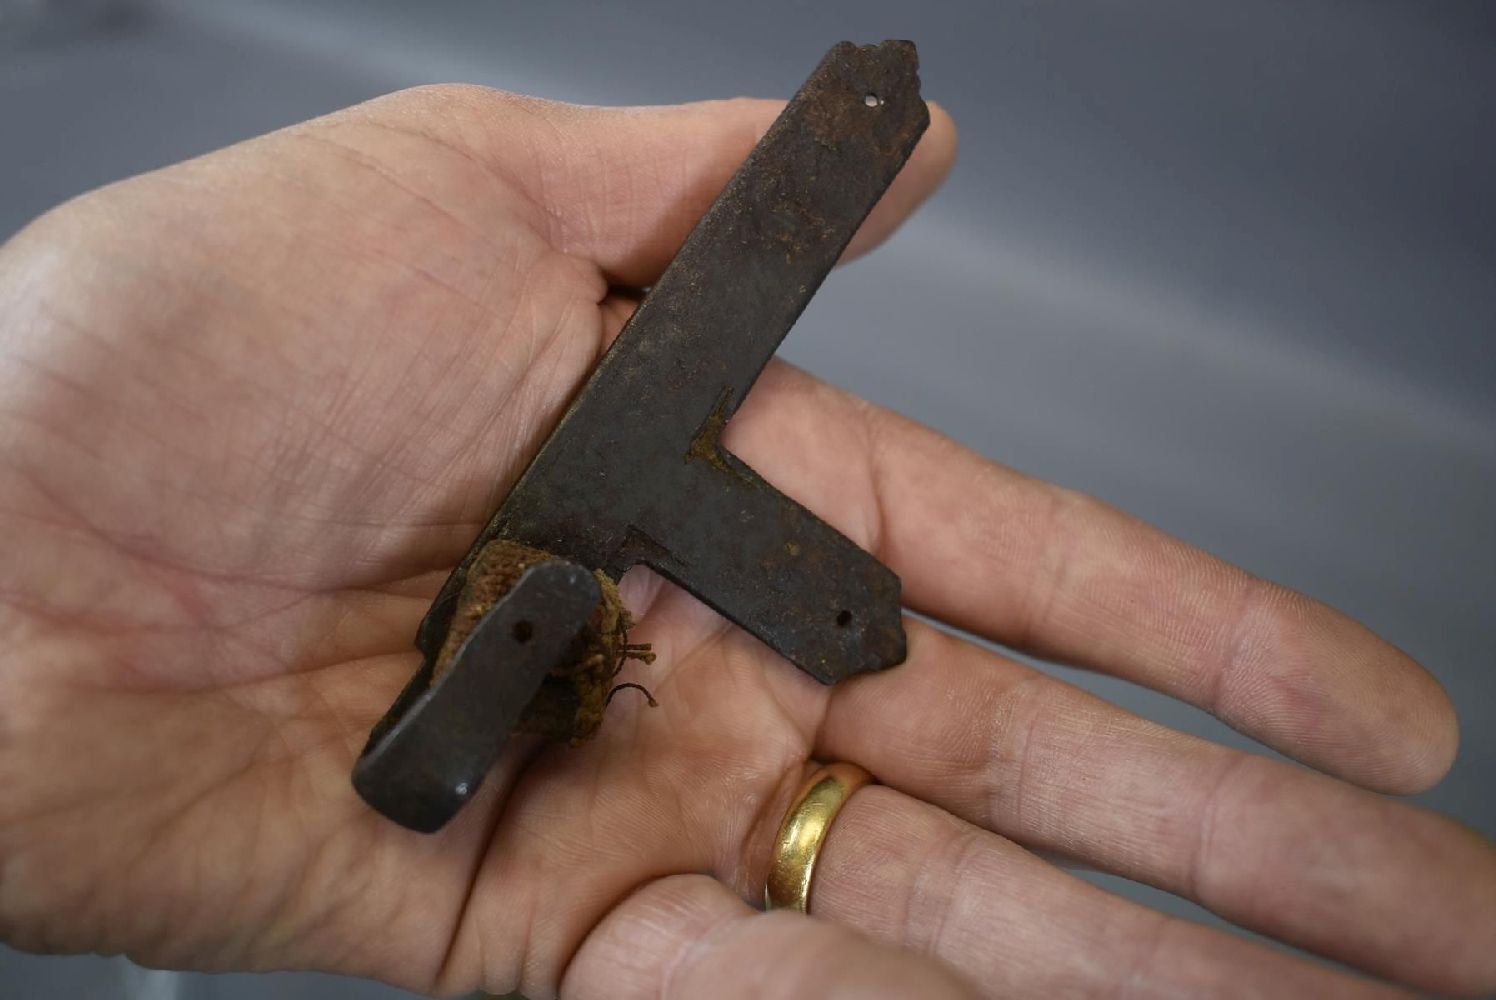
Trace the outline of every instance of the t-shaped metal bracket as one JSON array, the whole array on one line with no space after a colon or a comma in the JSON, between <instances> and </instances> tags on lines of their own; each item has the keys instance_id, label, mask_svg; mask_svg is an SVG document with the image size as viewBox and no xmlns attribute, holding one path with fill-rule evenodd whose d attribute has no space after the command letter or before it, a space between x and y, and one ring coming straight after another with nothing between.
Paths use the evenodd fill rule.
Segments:
<instances>
[{"instance_id":1,"label":"t-shaped metal bracket","mask_svg":"<svg viewBox=\"0 0 1496 1000\"><path fill-rule=\"evenodd\" d=\"M864 48L843 42L832 48L737 171L635 312L513 490L439 593L417 632L424 664L373 733L354 770L354 785L368 802L395 821L417 830L437 830L471 796L544 676L571 645L598 595L591 569L618 577L634 564L647 563L823 683L898 664L905 656L898 578L877 560L773 487L719 445L721 431L860 225L903 166L928 123L912 42L886 42ZM492 610L433 684L435 666L476 553L495 538L520 542L570 561L535 568ZM522 604L524 644L503 627ZM502 681L479 682L476 673L504 675Z\"/></svg>"}]
</instances>

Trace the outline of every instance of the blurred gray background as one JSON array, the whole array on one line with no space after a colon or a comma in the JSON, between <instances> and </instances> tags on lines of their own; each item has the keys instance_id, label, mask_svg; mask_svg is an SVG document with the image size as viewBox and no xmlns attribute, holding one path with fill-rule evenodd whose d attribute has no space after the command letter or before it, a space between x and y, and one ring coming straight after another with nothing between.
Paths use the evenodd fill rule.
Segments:
<instances>
[{"instance_id":1,"label":"blurred gray background","mask_svg":"<svg viewBox=\"0 0 1496 1000\"><path fill-rule=\"evenodd\" d=\"M935 426L997 460L1103 497L1248 568L1336 604L1423 660L1453 693L1464 729L1462 755L1447 781L1420 799L1496 836L1496 193L1496 6L1419 0L1191 0L953 3L907 0L606 3L363 0L165 1L0 0L0 239L71 194L407 85L455 79L592 104L658 103L743 94L787 96L834 40L916 39L926 95L948 106L962 130L962 156L945 190L884 249L830 279L786 344L786 356L829 379ZM120 960L34 958L0 950L0 994L8 998L372 998L407 994L321 975L185 976L139 970ZM1251 745L1200 713L1103 677L1064 675L1149 717L1238 746ZM1112 878L1086 875L1127 895L1200 920L1215 920L1180 900Z\"/></svg>"}]
</instances>

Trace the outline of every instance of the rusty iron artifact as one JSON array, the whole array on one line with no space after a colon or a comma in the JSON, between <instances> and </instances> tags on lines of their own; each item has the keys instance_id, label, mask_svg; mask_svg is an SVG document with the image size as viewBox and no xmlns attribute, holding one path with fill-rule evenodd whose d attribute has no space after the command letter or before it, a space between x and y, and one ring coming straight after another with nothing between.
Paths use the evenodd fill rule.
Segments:
<instances>
[{"instance_id":1,"label":"rusty iron artifact","mask_svg":"<svg viewBox=\"0 0 1496 1000\"><path fill-rule=\"evenodd\" d=\"M625 656L647 656L626 642L627 614L607 592L628 568L642 562L675 582L822 683L899 664L905 657L898 577L869 554L778 491L719 445L721 431L862 222L905 163L930 120L919 90L915 47L906 41L867 46L840 43L831 49L728 183L635 312L515 487L446 582L417 631L423 665L372 733L352 777L365 801L397 823L421 831L439 830L475 792L511 732L519 728L584 738L597 724L596 681L609 682Z\"/></svg>"}]
</instances>

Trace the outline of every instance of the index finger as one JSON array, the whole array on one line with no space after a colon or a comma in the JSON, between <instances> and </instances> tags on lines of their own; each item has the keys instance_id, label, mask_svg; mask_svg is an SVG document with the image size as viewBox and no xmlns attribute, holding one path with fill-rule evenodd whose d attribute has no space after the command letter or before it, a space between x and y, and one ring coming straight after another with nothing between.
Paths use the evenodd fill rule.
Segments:
<instances>
[{"instance_id":1,"label":"index finger","mask_svg":"<svg viewBox=\"0 0 1496 1000\"><path fill-rule=\"evenodd\" d=\"M645 286L656 280L701 216L784 107L784 100L738 98L655 107L609 108L554 102L475 87L415 90L380 99L387 106L414 110L407 127L437 132L521 187L537 207L556 248L594 262L614 285ZM930 101L930 124L910 159L858 231L843 257L859 256L887 238L942 182L955 158L956 130L950 115Z\"/></svg>"}]
</instances>

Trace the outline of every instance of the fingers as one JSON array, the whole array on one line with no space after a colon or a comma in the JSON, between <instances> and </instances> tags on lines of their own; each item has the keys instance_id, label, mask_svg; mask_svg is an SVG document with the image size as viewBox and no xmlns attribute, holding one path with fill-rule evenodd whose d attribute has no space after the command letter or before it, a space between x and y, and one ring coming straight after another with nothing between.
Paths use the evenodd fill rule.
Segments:
<instances>
[{"instance_id":1,"label":"fingers","mask_svg":"<svg viewBox=\"0 0 1496 1000\"><path fill-rule=\"evenodd\" d=\"M1458 993L1496 989L1496 960L1488 947L1496 937L1496 848L1444 817L1368 793L1298 768L1221 747L1163 728L1028 668L911 620L909 661L905 668L856 680L833 690L816 753L823 758L857 760L889 784L1034 848L1078 858L1094 866L1189 897L1243 926L1423 988Z\"/></svg>"},{"instance_id":2,"label":"fingers","mask_svg":"<svg viewBox=\"0 0 1496 1000\"><path fill-rule=\"evenodd\" d=\"M973 454L928 429L866 404L782 365L767 371L729 432L729 446L779 487L813 506L836 492L864 491L865 504L842 521L901 576L907 605L968 631L1040 655L1116 674L1204 708L1233 726L1313 766L1378 790L1403 793L1427 788L1445 774L1458 737L1451 705L1437 682L1411 659L1346 617L1317 602L1245 573L1095 500L1023 476Z\"/></svg>"},{"instance_id":3,"label":"fingers","mask_svg":"<svg viewBox=\"0 0 1496 1000\"><path fill-rule=\"evenodd\" d=\"M682 875L650 883L620 904L585 939L565 974L561 988L562 997L740 998L757 997L788 998L957 998L975 995L949 971L936 963L868 942L844 927L785 912L759 914L707 876Z\"/></svg>"},{"instance_id":4,"label":"fingers","mask_svg":"<svg viewBox=\"0 0 1496 1000\"><path fill-rule=\"evenodd\" d=\"M1167 917L1120 899L1063 872L1005 840L889 788L871 787L857 793L838 816L818 859L811 899L811 913L858 928L874 939L943 960L994 997L1113 997L1117 996L1240 997L1364 997L1402 994L1215 930Z\"/></svg>"},{"instance_id":5,"label":"fingers","mask_svg":"<svg viewBox=\"0 0 1496 1000\"><path fill-rule=\"evenodd\" d=\"M541 208L556 248L595 261L614 284L642 286L653 282L709 205L783 107L783 101L746 99L701 102L669 107L599 108L544 101L473 87L421 88L390 99L392 105L417 104L432 111L422 128L438 128L450 134L504 176L517 182ZM849 246L849 256L864 252L888 236L941 182L951 166L956 145L954 124L945 110L931 104L931 125L905 168Z\"/></svg>"}]
</instances>

